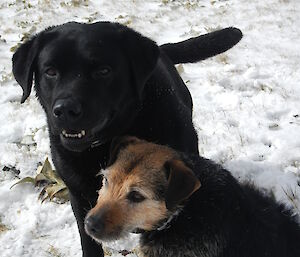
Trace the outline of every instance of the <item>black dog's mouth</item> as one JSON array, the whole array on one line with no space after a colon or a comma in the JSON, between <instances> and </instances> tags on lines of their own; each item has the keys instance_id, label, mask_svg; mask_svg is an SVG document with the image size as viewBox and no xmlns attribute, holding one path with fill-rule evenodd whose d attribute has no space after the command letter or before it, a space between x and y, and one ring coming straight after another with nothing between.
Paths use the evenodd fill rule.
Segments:
<instances>
[{"instance_id":1,"label":"black dog's mouth","mask_svg":"<svg viewBox=\"0 0 300 257\"><path fill-rule=\"evenodd\" d=\"M86 135L87 134L85 130L81 130L80 132L72 131L68 131L64 129L61 133L63 137L67 138L78 139L84 139L84 138Z\"/></svg>"},{"instance_id":2,"label":"black dog's mouth","mask_svg":"<svg viewBox=\"0 0 300 257\"><path fill-rule=\"evenodd\" d=\"M103 144L105 140L97 134L93 134L91 130L86 130L84 129L76 131L63 129L61 133L60 134L60 140L63 146L70 151L79 152L83 151L90 147L94 147Z\"/></svg>"},{"instance_id":3,"label":"black dog's mouth","mask_svg":"<svg viewBox=\"0 0 300 257\"><path fill-rule=\"evenodd\" d=\"M100 125L96 126L91 129L84 129L84 128L76 130L63 128L60 133L60 140L63 146L70 151L79 152L83 151L90 147L95 147L103 144L108 141L107 140L108 134L107 135L107 130L106 128L108 124L110 119L105 119Z\"/></svg>"}]
</instances>

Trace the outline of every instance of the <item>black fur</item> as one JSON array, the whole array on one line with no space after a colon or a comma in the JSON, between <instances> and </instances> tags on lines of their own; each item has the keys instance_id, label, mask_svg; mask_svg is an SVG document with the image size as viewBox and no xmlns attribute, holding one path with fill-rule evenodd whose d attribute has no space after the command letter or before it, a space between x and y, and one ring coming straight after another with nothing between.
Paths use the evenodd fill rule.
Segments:
<instances>
[{"instance_id":1,"label":"black fur","mask_svg":"<svg viewBox=\"0 0 300 257\"><path fill-rule=\"evenodd\" d=\"M96 202L100 181L95 177L99 170L108 164L110 144L113 137L128 134L159 143L169 145L178 150L193 153L198 153L197 136L192 123L192 100L189 92L172 63L180 61L176 57L188 54L184 62L195 61L195 57L189 61L190 56L184 42L180 45L184 47L184 52L176 54L180 49L168 51L172 44L163 46L163 50L156 45L153 41L126 27L116 23L102 22L91 24L82 24L73 22L47 29L20 46L13 57L13 72L16 79L23 89L23 96L21 102L25 101L30 94L34 77L37 96L46 113L49 129L52 158L58 172L69 188L72 207L78 224L84 256L89 257L103 256L103 250L85 233L83 222L87 212ZM62 133L63 129L72 134L85 130L87 134L81 139L66 138ZM189 48L198 43L206 44L204 38L196 38L188 43ZM212 49L205 47L206 51L211 52L207 57L229 48L223 48L218 52L215 44ZM232 46L238 41L233 40ZM192 54L197 53L194 48Z\"/></svg>"},{"instance_id":2,"label":"black fur","mask_svg":"<svg viewBox=\"0 0 300 257\"><path fill-rule=\"evenodd\" d=\"M226 51L241 40L242 36L242 32L236 28L231 27L216 31L197 37L197 41L193 38L178 43L170 44L170 43L160 46L170 58L174 64L180 63L197 62L200 60L203 60L221 53Z\"/></svg>"},{"instance_id":3,"label":"black fur","mask_svg":"<svg viewBox=\"0 0 300 257\"><path fill-rule=\"evenodd\" d=\"M241 185L229 172L218 165L206 159L196 156L189 155L183 158L184 162L194 171L201 183L201 187L188 199L179 215L174 218L168 228L160 231L154 231L143 233L141 240L141 247L146 257L192 257L197 256L208 257L300 257L300 227L291 213L273 199L249 185Z\"/></svg>"}]
</instances>

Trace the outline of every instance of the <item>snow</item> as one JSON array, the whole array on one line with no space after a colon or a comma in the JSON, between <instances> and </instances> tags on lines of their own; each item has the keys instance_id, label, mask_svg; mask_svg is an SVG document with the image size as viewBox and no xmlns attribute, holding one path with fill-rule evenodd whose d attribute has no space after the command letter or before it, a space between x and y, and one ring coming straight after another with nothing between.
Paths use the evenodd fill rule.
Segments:
<instances>
[{"instance_id":1,"label":"snow","mask_svg":"<svg viewBox=\"0 0 300 257\"><path fill-rule=\"evenodd\" d=\"M197 1L189 0L173 1L169 0L153 1L131 0L118 1L76 0L54 1L44 0L2 1L0 3L0 181L0 222L6 229L0 233L0 257L19 256L81 256L80 241L75 220L69 204L58 204L51 202L40 203L37 199L40 190L28 184L9 188L22 177L34 176L39 162L43 162L49 154L49 144L45 116L33 92L25 104L20 104L22 90L14 80L11 71L12 50L24 35L33 34L49 26L73 20L83 22L104 20L115 21L128 25L160 43L174 42L228 26L236 26L244 32L244 38L237 46L223 54L196 64L183 65L182 76L192 94L194 101L194 123L199 136L199 147L201 155L212 159L228 168L240 181L253 183L264 190L271 190L275 198L293 209L295 214L299 214L300 206L300 74L300 3L296 0L268 0L264 1L226 0ZM130 238L108 244L109 250L116 256L122 256L118 250L135 248L137 236L133 234ZM21 172L2 171L4 166L14 167Z\"/></svg>"}]
</instances>

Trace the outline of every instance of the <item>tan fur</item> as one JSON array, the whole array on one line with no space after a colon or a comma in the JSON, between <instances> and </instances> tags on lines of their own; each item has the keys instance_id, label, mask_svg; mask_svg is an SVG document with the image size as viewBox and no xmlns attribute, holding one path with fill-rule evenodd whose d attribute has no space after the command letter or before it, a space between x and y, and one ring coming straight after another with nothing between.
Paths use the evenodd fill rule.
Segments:
<instances>
[{"instance_id":1,"label":"tan fur","mask_svg":"<svg viewBox=\"0 0 300 257\"><path fill-rule=\"evenodd\" d=\"M96 215L105 212L105 230L104 234L114 234L116 238L126 233L131 232L136 229L151 230L157 226L158 222L168 218L171 213L166 207L164 199L157 199L157 195L155 195L155 189L158 185L167 187L168 182L166 176L164 168L165 162L178 157L177 154L170 148L163 146L157 145L136 139L135 144L130 144L121 150L115 163L111 166L103 173L105 178L101 189L99 193L98 201L96 205L87 215ZM140 192L146 199L138 203L134 203L128 200L128 195L132 190Z\"/></svg>"}]
</instances>

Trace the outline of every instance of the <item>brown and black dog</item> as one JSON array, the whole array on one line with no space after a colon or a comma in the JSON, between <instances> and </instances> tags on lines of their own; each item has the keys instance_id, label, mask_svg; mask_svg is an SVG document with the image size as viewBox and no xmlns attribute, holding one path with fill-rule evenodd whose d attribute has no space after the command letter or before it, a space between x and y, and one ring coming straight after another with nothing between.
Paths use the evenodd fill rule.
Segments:
<instances>
[{"instance_id":1,"label":"brown and black dog","mask_svg":"<svg viewBox=\"0 0 300 257\"><path fill-rule=\"evenodd\" d=\"M292 217L290 212L270 198L249 185L241 185L229 172L218 165L206 159L197 156L181 154L168 147L146 142L133 137L128 137L114 140L111 156L117 160L102 172L103 178L103 183L96 206L89 212L85 220L85 228L88 234L99 242L117 239L131 232L141 231L141 250L144 256L151 257L264 257L300 257L300 227Z\"/></svg>"}]
</instances>

